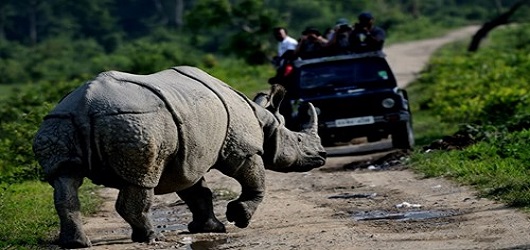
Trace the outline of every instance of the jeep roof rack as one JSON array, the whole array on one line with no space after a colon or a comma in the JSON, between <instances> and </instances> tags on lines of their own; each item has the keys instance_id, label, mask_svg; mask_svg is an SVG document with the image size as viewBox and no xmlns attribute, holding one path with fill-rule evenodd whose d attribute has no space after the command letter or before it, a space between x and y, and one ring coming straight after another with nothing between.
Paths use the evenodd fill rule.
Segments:
<instances>
[{"instance_id":1,"label":"jeep roof rack","mask_svg":"<svg viewBox=\"0 0 530 250\"><path fill-rule=\"evenodd\" d=\"M369 57L383 57L381 58L387 57L385 53L381 51L371 51L373 52L357 53L340 55L323 57L308 59L303 60L299 59L300 60L295 60L293 63L295 67L300 67L304 65L323 62L334 61L345 60L362 58Z\"/></svg>"}]
</instances>

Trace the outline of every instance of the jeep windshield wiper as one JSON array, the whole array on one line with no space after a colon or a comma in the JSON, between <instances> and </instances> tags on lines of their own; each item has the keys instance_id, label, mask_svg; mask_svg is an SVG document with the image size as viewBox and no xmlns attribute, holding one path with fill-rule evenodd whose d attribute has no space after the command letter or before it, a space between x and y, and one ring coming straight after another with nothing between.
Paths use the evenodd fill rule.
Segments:
<instances>
[{"instance_id":1,"label":"jeep windshield wiper","mask_svg":"<svg viewBox=\"0 0 530 250\"><path fill-rule=\"evenodd\" d=\"M320 83L318 84L301 84L301 88L306 89L312 89L325 88L329 88L335 86L333 83Z\"/></svg>"},{"instance_id":2,"label":"jeep windshield wiper","mask_svg":"<svg viewBox=\"0 0 530 250\"><path fill-rule=\"evenodd\" d=\"M357 86L353 86L353 85L351 86L342 86L334 88L335 91L349 91L354 90L360 88Z\"/></svg>"}]
</instances>

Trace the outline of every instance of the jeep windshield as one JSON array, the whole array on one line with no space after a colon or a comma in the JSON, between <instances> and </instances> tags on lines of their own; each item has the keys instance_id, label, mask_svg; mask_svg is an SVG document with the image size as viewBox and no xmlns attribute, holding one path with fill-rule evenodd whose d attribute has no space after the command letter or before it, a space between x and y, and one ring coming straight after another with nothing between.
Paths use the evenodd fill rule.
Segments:
<instances>
[{"instance_id":1,"label":"jeep windshield","mask_svg":"<svg viewBox=\"0 0 530 250\"><path fill-rule=\"evenodd\" d=\"M370 88L379 88L387 86L394 87L395 83L394 77L388 65L385 60L381 58L372 57L358 60L348 60L330 61L319 63L303 65L300 69L299 86L301 89L336 88L346 87L349 88L355 87Z\"/></svg>"}]
</instances>

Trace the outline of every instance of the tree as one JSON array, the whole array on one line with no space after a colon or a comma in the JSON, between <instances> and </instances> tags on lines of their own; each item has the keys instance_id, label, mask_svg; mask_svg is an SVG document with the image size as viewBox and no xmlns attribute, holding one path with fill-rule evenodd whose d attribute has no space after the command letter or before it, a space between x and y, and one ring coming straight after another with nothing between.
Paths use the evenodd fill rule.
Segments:
<instances>
[{"instance_id":1,"label":"tree","mask_svg":"<svg viewBox=\"0 0 530 250\"><path fill-rule=\"evenodd\" d=\"M175 24L177 28L179 28L184 25L184 23L183 19L185 6L184 4L184 0L175 0Z\"/></svg>"},{"instance_id":2,"label":"tree","mask_svg":"<svg viewBox=\"0 0 530 250\"><path fill-rule=\"evenodd\" d=\"M278 23L278 13L273 9L267 8L262 0L238 0L234 1L224 0L213 1L209 0L199 0L194 7L188 14L186 19L189 27L194 31L208 30L210 34L217 34L212 28L219 30L221 35L226 35L228 41L225 45L231 53L243 58L250 64L262 64L269 61L268 52L270 47L269 38L272 30Z\"/></svg>"},{"instance_id":3,"label":"tree","mask_svg":"<svg viewBox=\"0 0 530 250\"><path fill-rule=\"evenodd\" d=\"M503 25L508 24L512 15L521 7L526 4L530 2L529 0L519 0L512 5L509 10L497 16L493 19L483 24L481 28L475 33L469 46L468 49L469 52L473 52L477 51L482 40L487 36L490 31L499 26Z\"/></svg>"},{"instance_id":4,"label":"tree","mask_svg":"<svg viewBox=\"0 0 530 250\"><path fill-rule=\"evenodd\" d=\"M13 5L9 2L11 1L0 1L0 40L5 40L6 38L6 28L9 24L10 25L9 21L12 15L13 16L14 14L14 10Z\"/></svg>"},{"instance_id":5,"label":"tree","mask_svg":"<svg viewBox=\"0 0 530 250\"><path fill-rule=\"evenodd\" d=\"M44 1L40 0L20 0L18 1L13 1L13 6L16 11L14 18L13 16L14 25L18 28L15 28L19 33L21 40L25 40L33 47L40 39L40 35L44 30L49 23L50 11L50 4Z\"/></svg>"}]
</instances>

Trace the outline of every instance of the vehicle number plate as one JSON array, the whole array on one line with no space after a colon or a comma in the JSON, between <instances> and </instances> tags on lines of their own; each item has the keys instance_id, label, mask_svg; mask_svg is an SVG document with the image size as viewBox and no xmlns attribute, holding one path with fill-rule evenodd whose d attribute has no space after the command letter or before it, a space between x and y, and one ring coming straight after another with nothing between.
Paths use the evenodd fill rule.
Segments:
<instances>
[{"instance_id":1,"label":"vehicle number plate","mask_svg":"<svg viewBox=\"0 0 530 250\"><path fill-rule=\"evenodd\" d=\"M343 119L339 119L335 120L335 125L338 127L343 127L352 126L369 124L373 124L374 122L374 117L372 116L367 116L363 117L359 117Z\"/></svg>"}]
</instances>

